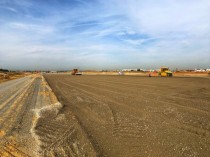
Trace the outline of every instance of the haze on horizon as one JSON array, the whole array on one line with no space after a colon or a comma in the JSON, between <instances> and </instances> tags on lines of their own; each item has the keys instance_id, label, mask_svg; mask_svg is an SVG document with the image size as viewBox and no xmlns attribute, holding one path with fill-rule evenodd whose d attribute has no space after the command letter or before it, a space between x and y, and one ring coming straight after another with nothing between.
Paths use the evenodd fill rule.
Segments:
<instances>
[{"instance_id":1,"label":"haze on horizon","mask_svg":"<svg viewBox=\"0 0 210 157\"><path fill-rule=\"evenodd\" d=\"M154 0L89 0L0 0L0 68L4 68L18 70L51 70L65 70L74 68L89 69L112 69L135 68L158 68L161 66L166 65L172 68L210 68L210 0L159 0L158 2Z\"/></svg>"}]
</instances>

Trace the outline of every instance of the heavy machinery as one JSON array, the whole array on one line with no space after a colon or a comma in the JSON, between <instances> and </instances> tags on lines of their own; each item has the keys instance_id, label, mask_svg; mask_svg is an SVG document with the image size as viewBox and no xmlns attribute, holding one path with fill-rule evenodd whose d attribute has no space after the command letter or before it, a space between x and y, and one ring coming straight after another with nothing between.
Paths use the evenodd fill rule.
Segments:
<instances>
[{"instance_id":1,"label":"heavy machinery","mask_svg":"<svg viewBox=\"0 0 210 157\"><path fill-rule=\"evenodd\" d=\"M173 74L169 69L168 67L161 67L159 72L159 76L164 77L172 77L173 75Z\"/></svg>"},{"instance_id":2,"label":"heavy machinery","mask_svg":"<svg viewBox=\"0 0 210 157\"><path fill-rule=\"evenodd\" d=\"M76 74L78 71L78 69L73 69L71 73L72 75L76 75Z\"/></svg>"},{"instance_id":3,"label":"heavy machinery","mask_svg":"<svg viewBox=\"0 0 210 157\"><path fill-rule=\"evenodd\" d=\"M77 70L79 69L73 69L71 73L73 75L82 75L82 73Z\"/></svg>"}]
</instances>

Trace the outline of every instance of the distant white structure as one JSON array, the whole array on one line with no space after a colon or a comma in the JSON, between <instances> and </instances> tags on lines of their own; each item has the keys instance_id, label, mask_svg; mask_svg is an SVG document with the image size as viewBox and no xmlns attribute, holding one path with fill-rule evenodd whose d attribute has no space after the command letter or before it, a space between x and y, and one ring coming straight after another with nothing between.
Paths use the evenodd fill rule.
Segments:
<instances>
[{"instance_id":1,"label":"distant white structure","mask_svg":"<svg viewBox=\"0 0 210 157\"><path fill-rule=\"evenodd\" d=\"M195 69L195 72L206 72L206 70L204 69Z\"/></svg>"},{"instance_id":2,"label":"distant white structure","mask_svg":"<svg viewBox=\"0 0 210 157\"><path fill-rule=\"evenodd\" d=\"M137 71L137 69L122 69L122 71Z\"/></svg>"},{"instance_id":3,"label":"distant white structure","mask_svg":"<svg viewBox=\"0 0 210 157\"><path fill-rule=\"evenodd\" d=\"M133 71L138 71L145 72L147 70L141 69L123 69L121 70L125 72L128 71L126 72Z\"/></svg>"},{"instance_id":4,"label":"distant white structure","mask_svg":"<svg viewBox=\"0 0 210 157\"><path fill-rule=\"evenodd\" d=\"M57 73L57 71L50 71L50 73Z\"/></svg>"},{"instance_id":5,"label":"distant white structure","mask_svg":"<svg viewBox=\"0 0 210 157\"><path fill-rule=\"evenodd\" d=\"M123 71L121 71L117 73L119 74L117 75L124 75Z\"/></svg>"},{"instance_id":6,"label":"distant white structure","mask_svg":"<svg viewBox=\"0 0 210 157\"><path fill-rule=\"evenodd\" d=\"M147 70L141 69L137 69L137 71L145 72Z\"/></svg>"}]
</instances>

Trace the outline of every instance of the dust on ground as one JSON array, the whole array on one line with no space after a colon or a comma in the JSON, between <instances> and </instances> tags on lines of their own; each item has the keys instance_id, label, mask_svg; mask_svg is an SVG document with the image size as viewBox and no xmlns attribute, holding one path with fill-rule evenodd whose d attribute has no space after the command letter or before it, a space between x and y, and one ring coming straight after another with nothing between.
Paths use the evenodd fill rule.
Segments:
<instances>
[{"instance_id":1,"label":"dust on ground","mask_svg":"<svg viewBox=\"0 0 210 157\"><path fill-rule=\"evenodd\" d=\"M104 156L122 157L156 156L208 156L210 152L210 80L205 78L168 78L154 77L150 78L146 77L124 76L85 76L51 75L45 75L45 77L60 101L65 106L60 112L65 115L74 114L97 152Z\"/></svg>"},{"instance_id":2,"label":"dust on ground","mask_svg":"<svg viewBox=\"0 0 210 157\"><path fill-rule=\"evenodd\" d=\"M43 77L39 75L34 75L17 79L0 84L0 156L5 157L15 156L16 157L26 157L30 156L34 157L62 156L96 156L94 149L83 131L73 115L72 115L71 119L66 119L65 115L60 113L60 111L63 107L48 85Z\"/></svg>"},{"instance_id":3,"label":"dust on ground","mask_svg":"<svg viewBox=\"0 0 210 157\"><path fill-rule=\"evenodd\" d=\"M21 72L3 72L5 73L1 72L0 73L0 83L15 79L27 76L31 75L31 73Z\"/></svg>"},{"instance_id":4,"label":"dust on ground","mask_svg":"<svg viewBox=\"0 0 210 157\"><path fill-rule=\"evenodd\" d=\"M86 156L134 157L145 156L192 156L196 157L203 156L208 156L210 153L210 88L210 79L202 78L172 78L125 76L76 76L56 74L51 75L47 74L45 78L40 75L29 76L5 82L0 85L0 156L7 157L7 156L24 157L29 156L34 157L56 157L71 156L75 157Z\"/></svg>"}]
</instances>

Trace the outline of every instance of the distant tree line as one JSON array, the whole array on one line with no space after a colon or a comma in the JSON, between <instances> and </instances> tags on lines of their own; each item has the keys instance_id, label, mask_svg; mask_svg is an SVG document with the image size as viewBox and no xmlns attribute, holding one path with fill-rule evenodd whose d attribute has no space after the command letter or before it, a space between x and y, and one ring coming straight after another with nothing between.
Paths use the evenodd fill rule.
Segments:
<instances>
[{"instance_id":1,"label":"distant tree line","mask_svg":"<svg viewBox=\"0 0 210 157\"><path fill-rule=\"evenodd\" d=\"M5 69L0 69L0 72L9 72L9 70Z\"/></svg>"}]
</instances>

